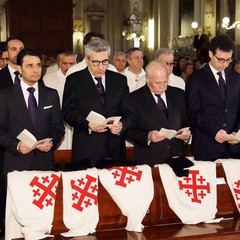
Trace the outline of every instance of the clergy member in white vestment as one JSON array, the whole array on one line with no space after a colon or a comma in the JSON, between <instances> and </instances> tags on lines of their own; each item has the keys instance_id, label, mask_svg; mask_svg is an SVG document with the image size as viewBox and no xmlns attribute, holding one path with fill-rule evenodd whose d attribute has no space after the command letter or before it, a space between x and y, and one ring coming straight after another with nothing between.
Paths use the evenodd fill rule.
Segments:
<instances>
[{"instance_id":1,"label":"clergy member in white vestment","mask_svg":"<svg viewBox=\"0 0 240 240\"><path fill-rule=\"evenodd\" d=\"M127 58L128 67L125 69L124 74L127 78L129 89L130 92L132 92L140 88L146 84L146 74L143 68L144 63L143 58L143 52L138 48L134 48L136 47L129 49L126 54Z\"/></svg>"},{"instance_id":2,"label":"clergy member in white vestment","mask_svg":"<svg viewBox=\"0 0 240 240\"><path fill-rule=\"evenodd\" d=\"M165 48L161 48L157 50L155 54L155 58L156 60L160 60L166 63L166 64L168 68L169 76L168 85L171 86L179 88L185 91L185 82L182 78L178 76L173 74L174 60L174 55L171 49Z\"/></svg>"},{"instance_id":3,"label":"clergy member in white vestment","mask_svg":"<svg viewBox=\"0 0 240 240\"><path fill-rule=\"evenodd\" d=\"M59 69L56 71L45 74L44 78L43 79L45 85L49 87L53 88L57 90L59 95L61 104L62 104L62 102L64 87L66 79L66 73L70 67L76 64L76 56L73 52L69 51L65 51L58 55L58 61ZM64 150L71 149L72 147L72 137L73 131L72 127L65 123L65 135L58 148L58 150Z\"/></svg>"}]
</instances>

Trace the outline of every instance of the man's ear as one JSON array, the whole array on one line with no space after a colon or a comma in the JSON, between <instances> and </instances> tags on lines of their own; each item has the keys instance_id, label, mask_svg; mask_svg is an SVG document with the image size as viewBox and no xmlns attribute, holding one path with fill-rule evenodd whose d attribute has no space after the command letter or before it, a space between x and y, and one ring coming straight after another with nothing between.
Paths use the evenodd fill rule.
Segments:
<instances>
[{"instance_id":1,"label":"man's ear","mask_svg":"<svg viewBox=\"0 0 240 240\"><path fill-rule=\"evenodd\" d=\"M210 58L212 58L214 54L213 55L212 51L209 50L208 54Z\"/></svg>"},{"instance_id":2,"label":"man's ear","mask_svg":"<svg viewBox=\"0 0 240 240\"><path fill-rule=\"evenodd\" d=\"M148 85L149 82L149 78L150 77L146 76L146 81Z\"/></svg>"},{"instance_id":3,"label":"man's ear","mask_svg":"<svg viewBox=\"0 0 240 240\"><path fill-rule=\"evenodd\" d=\"M17 64L17 69L20 74L22 74L22 67L18 65Z\"/></svg>"}]
</instances>

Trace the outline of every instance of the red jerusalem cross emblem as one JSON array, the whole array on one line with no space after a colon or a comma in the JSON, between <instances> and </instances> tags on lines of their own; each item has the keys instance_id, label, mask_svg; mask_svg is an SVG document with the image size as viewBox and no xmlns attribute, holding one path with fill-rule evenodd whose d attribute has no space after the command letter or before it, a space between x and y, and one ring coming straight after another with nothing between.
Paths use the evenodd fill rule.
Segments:
<instances>
[{"instance_id":1,"label":"red jerusalem cross emblem","mask_svg":"<svg viewBox=\"0 0 240 240\"><path fill-rule=\"evenodd\" d=\"M141 179L142 173L141 169L140 171L137 167L114 167L109 169L108 169L112 174L113 176L116 180L115 184L126 188L127 184L129 184L135 181L135 180L140 181Z\"/></svg>"},{"instance_id":2,"label":"red jerusalem cross emblem","mask_svg":"<svg viewBox=\"0 0 240 240\"><path fill-rule=\"evenodd\" d=\"M189 176L183 178L183 181L181 180L178 181L179 185L179 189L184 191L191 199L192 202L201 203L201 200L204 199L205 196L210 193L210 186L209 182L206 182L206 180L203 176L199 174L199 170L189 170Z\"/></svg>"},{"instance_id":3,"label":"red jerusalem cross emblem","mask_svg":"<svg viewBox=\"0 0 240 240\"><path fill-rule=\"evenodd\" d=\"M240 208L240 180L236 181L238 182L234 182L235 188L233 185L233 188L236 198L238 204L238 208Z\"/></svg>"},{"instance_id":4,"label":"red jerusalem cross emblem","mask_svg":"<svg viewBox=\"0 0 240 240\"><path fill-rule=\"evenodd\" d=\"M84 177L75 181L76 180L71 180L72 194L72 199L74 203L73 203L72 207L79 211L83 211L83 209L88 207L92 205L92 203L96 205L97 205L98 201L98 200L97 196L98 192L97 178L94 177L87 174L85 177L84 179Z\"/></svg>"},{"instance_id":5,"label":"red jerusalem cross emblem","mask_svg":"<svg viewBox=\"0 0 240 240\"><path fill-rule=\"evenodd\" d=\"M30 186L33 188L32 193L33 191L33 196L35 199L33 200L33 204L34 204L41 209L43 209L44 206L49 207L47 206L51 206L54 204L56 197L56 190L59 180L59 176L55 175L56 174L51 174L51 176L44 176L40 178L36 176L33 179L30 183Z\"/></svg>"}]
</instances>

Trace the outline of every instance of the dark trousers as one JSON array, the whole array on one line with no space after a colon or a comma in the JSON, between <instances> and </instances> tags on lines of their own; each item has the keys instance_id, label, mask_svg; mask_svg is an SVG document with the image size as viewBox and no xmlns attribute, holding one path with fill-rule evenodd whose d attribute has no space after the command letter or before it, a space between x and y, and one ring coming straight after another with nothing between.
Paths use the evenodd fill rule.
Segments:
<instances>
[{"instance_id":1,"label":"dark trousers","mask_svg":"<svg viewBox=\"0 0 240 240\"><path fill-rule=\"evenodd\" d=\"M5 182L3 174L3 152L0 148L0 228L3 232L4 227L5 213L6 197L6 189Z\"/></svg>"}]
</instances>

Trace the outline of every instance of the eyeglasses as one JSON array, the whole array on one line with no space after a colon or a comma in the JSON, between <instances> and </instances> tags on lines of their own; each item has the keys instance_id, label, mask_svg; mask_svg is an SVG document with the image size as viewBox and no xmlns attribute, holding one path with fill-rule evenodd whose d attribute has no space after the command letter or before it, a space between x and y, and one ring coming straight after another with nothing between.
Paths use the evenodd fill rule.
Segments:
<instances>
[{"instance_id":1,"label":"eyeglasses","mask_svg":"<svg viewBox=\"0 0 240 240\"><path fill-rule=\"evenodd\" d=\"M169 67L173 67L175 65L174 62L169 63L167 62L164 63Z\"/></svg>"},{"instance_id":2,"label":"eyeglasses","mask_svg":"<svg viewBox=\"0 0 240 240\"><path fill-rule=\"evenodd\" d=\"M8 58L0 58L1 61L8 61L10 59Z\"/></svg>"},{"instance_id":3,"label":"eyeglasses","mask_svg":"<svg viewBox=\"0 0 240 240\"><path fill-rule=\"evenodd\" d=\"M96 60L92 60L89 58L88 58L92 63L94 66L99 66L100 64L104 65L108 65L109 63L109 59L105 59L102 61Z\"/></svg>"},{"instance_id":4,"label":"eyeglasses","mask_svg":"<svg viewBox=\"0 0 240 240\"><path fill-rule=\"evenodd\" d=\"M226 62L227 63L231 63L232 61L232 60L230 57L229 59L219 58L214 54L214 55L218 61L218 63L221 63L222 64Z\"/></svg>"}]
</instances>

